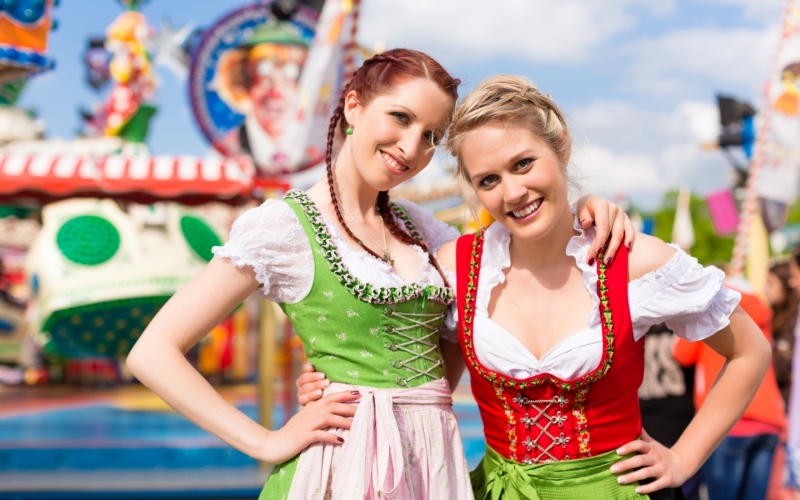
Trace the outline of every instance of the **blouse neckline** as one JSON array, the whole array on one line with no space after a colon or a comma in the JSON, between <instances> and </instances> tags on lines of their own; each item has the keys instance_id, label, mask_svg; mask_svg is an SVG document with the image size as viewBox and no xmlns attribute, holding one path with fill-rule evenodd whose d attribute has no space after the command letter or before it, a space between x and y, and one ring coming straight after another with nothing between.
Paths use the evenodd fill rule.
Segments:
<instances>
[{"instance_id":1,"label":"blouse neckline","mask_svg":"<svg viewBox=\"0 0 800 500\"><path fill-rule=\"evenodd\" d=\"M582 281L592 300L592 307L586 327L571 334L552 346L548 351L538 358L512 333L488 316L488 307L493 289L506 281L504 271L511 266L510 248L511 231L497 221L485 230L483 254L481 261L481 272L476 301L476 315L489 322L497 332L522 349L528 365L540 365L553 353L580 343L585 343L584 337L589 331L594 332L601 326L601 322L599 306L600 302L596 287L598 277L596 268L587 264L585 258L595 235L594 227L584 230L575 216L572 228L578 233L569 240L566 249L566 254L574 258L582 276ZM574 217L576 208L574 204L571 208Z\"/></svg>"},{"instance_id":2,"label":"blouse neckline","mask_svg":"<svg viewBox=\"0 0 800 500\"><path fill-rule=\"evenodd\" d=\"M324 258L330 269L342 284L357 298L363 301L375 304L394 304L421 297L443 304L450 304L453 300L453 292L449 288L432 285L421 285L416 282L397 287L378 287L361 281L355 277L345 265L333 241L323 216L316 205L305 192L297 190L290 190L285 194L285 199L294 201L300 206L316 236L316 242L322 249ZM392 203L393 215L402 221L411 236L419 241L424 241L421 235L406 212Z\"/></svg>"}]
</instances>

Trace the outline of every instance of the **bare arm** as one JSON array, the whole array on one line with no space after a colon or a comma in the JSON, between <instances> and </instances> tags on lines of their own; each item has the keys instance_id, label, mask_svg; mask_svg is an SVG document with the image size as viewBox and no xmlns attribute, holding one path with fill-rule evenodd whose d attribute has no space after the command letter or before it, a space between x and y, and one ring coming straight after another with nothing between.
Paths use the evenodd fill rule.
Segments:
<instances>
[{"instance_id":1,"label":"bare arm","mask_svg":"<svg viewBox=\"0 0 800 500\"><path fill-rule=\"evenodd\" d=\"M259 286L251 269L238 269L225 260L214 258L203 271L172 297L151 322L129 355L127 364L133 374L177 411L232 446L255 458L273 463L279 463L293 456L313 441L339 442L334 435L322 430L330 426L349 428L349 420L345 417L354 415L354 406L340 404L356 398L349 394L340 394L335 398L320 401L303 416L299 413L283 429L291 432L270 432L248 417L222 398L214 389L186 360L185 353Z\"/></svg>"},{"instance_id":2,"label":"bare arm","mask_svg":"<svg viewBox=\"0 0 800 500\"><path fill-rule=\"evenodd\" d=\"M439 345L445 365L446 375L450 388L451 392L455 391L459 383L465 368L465 363L461 349L460 344L456 342L452 342L442 338Z\"/></svg>"},{"instance_id":3,"label":"bare arm","mask_svg":"<svg viewBox=\"0 0 800 500\"><path fill-rule=\"evenodd\" d=\"M621 472L642 467L637 471L618 477L622 484L653 477L656 481L636 488L639 493L650 493L663 488L679 486L698 470L741 417L753 398L771 362L771 349L761 330L743 310L737 307L730 317L730 325L703 341L727 360L701 408L675 445L668 449L644 433L641 439L622 446L618 451L622 455L633 453L640 454L612 466L612 472ZM636 252L631 253L630 273L632 278L640 276L649 270L659 268L675 251L656 238L639 235Z\"/></svg>"}]
</instances>

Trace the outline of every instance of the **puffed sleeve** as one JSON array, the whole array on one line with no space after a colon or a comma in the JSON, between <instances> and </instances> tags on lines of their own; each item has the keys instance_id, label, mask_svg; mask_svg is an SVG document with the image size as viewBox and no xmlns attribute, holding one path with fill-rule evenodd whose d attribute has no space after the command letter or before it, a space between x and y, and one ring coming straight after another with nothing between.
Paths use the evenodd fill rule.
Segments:
<instances>
[{"instance_id":1,"label":"puffed sleeve","mask_svg":"<svg viewBox=\"0 0 800 500\"><path fill-rule=\"evenodd\" d=\"M314 263L310 243L295 213L287 203L279 200L267 200L263 204L244 213L233 224L228 242L212 249L215 257L229 260L235 266L241 268L247 266L252 268L258 282L262 285L260 289L263 296L278 303L294 303L305 297L311 289L314 276Z\"/></svg>"},{"instance_id":2,"label":"puffed sleeve","mask_svg":"<svg viewBox=\"0 0 800 500\"><path fill-rule=\"evenodd\" d=\"M704 267L699 264L696 258L691 257L674 245L676 252L672 258L659 269L629 283L629 302L636 340L642 338L651 326L664 322L678 337L691 341L703 340L727 326L730 322L730 316L740 302L741 294L722 285L725 277L722 271L712 266Z\"/></svg>"},{"instance_id":3,"label":"puffed sleeve","mask_svg":"<svg viewBox=\"0 0 800 500\"><path fill-rule=\"evenodd\" d=\"M407 200L399 200L398 202L407 212L416 227L421 234L430 251L435 254L442 245L447 242L456 239L461 235L458 229L439 220L435 216L432 210L425 209Z\"/></svg>"}]
</instances>

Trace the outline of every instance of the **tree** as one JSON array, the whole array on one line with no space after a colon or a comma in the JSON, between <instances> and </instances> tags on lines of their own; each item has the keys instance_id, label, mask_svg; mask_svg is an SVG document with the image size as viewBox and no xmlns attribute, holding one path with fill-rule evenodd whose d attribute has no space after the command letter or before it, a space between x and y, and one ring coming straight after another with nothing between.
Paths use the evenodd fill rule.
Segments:
<instances>
[{"instance_id":1,"label":"tree","mask_svg":"<svg viewBox=\"0 0 800 500\"><path fill-rule=\"evenodd\" d=\"M695 243L689 253L698 259L701 264L705 265L722 262L728 263L731 259L734 243L734 236L721 237L716 234L704 199L692 195L690 201L690 209L695 235ZM652 218L654 222L654 235L666 242L671 242L672 231L678 195L678 190L670 190L663 196L661 207L650 213L639 211L643 216Z\"/></svg>"}]
</instances>

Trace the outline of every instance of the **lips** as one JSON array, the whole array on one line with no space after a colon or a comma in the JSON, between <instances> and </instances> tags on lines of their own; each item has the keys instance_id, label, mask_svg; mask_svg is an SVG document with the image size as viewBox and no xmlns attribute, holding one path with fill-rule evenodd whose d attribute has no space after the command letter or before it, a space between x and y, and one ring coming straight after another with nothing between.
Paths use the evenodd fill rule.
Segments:
<instances>
[{"instance_id":1,"label":"lips","mask_svg":"<svg viewBox=\"0 0 800 500\"><path fill-rule=\"evenodd\" d=\"M516 219L523 219L536 212L543 202L545 198L539 198L528 204L516 210L508 212L510 216Z\"/></svg>"},{"instance_id":2,"label":"lips","mask_svg":"<svg viewBox=\"0 0 800 500\"><path fill-rule=\"evenodd\" d=\"M381 155L385 163L392 173L399 175L401 175L405 173L409 170L408 166L397 161L395 157L388 153L381 151Z\"/></svg>"}]
</instances>

